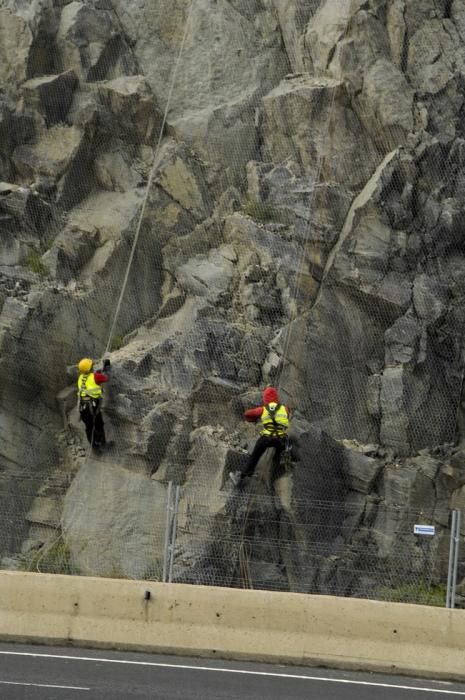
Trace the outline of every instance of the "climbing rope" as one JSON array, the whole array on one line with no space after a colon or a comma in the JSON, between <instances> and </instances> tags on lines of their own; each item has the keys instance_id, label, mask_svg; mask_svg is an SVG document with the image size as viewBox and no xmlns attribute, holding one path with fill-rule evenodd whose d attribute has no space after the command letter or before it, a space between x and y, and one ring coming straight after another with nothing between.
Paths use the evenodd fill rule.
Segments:
<instances>
[{"instance_id":1,"label":"climbing rope","mask_svg":"<svg viewBox=\"0 0 465 700\"><path fill-rule=\"evenodd\" d=\"M284 344L279 377L276 388L281 389L281 384L282 374L288 355L291 342L292 331L294 323L297 317L297 296L299 289L299 279L302 272L305 258L306 248L310 233L313 216L313 209L316 190L320 183L324 158L320 153L317 162L317 166L314 186L312 192L308 209L309 213L308 221L305 231L300 253L298 260L296 279L294 287L293 299L294 303L291 307L291 313L295 316L288 322L286 337ZM250 564L249 554L244 541L244 535L248 517L256 494L249 492L241 535L239 564L242 577L248 588L252 588L253 584L250 574ZM326 136L329 136L331 126L331 122L333 118L337 88L332 92ZM350 23L351 16L349 12L344 30L339 41L343 41L347 35ZM340 73L338 82L340 85L342 78L342 60L340 66Z\"/></svg>"},{"instance_id":2,"label":"climbing rope","mask_svg":"<svg viewBox=\"0 0 465 700\"><path fill-rule=\"evenodd\" d=\"M114 315L103 355L107 355L109 353L112 343L116 326L118 320L128 281L138 243L150 192L153 182L157 165L157 160L165 128L179 69L179 67L187 37L194 4L194 0L191 0L185 24L184 32L171 78L169 90L162 121L154 153L153 161L142 204L131 249ZM91 445L89 445L84 463L89 459L92 451Z\"/></svg>"},{"instance_id":3,"label":"climbing rope","mask_svg":"<svg viewBox=\"0 0 465 700\"><path fill-rule=\"evenodd\" d=\"M313 211L316 192L318 187L322 185L321 178L323 163L325 158L320 152L317 159L317 165L315 179L308 208L309 215L307 221L304 231L304 235L297 266L297 271L294 288L293 299L294 304L290 306L291 314L291 318L287 326L287 329L280 366L279 377L277 384L278 389L282 389L282 376L286 361L287 361L292 337L293 327L298 316L297 301L297 297L299 289L299 280L302 273L306 252L306 247L308 242L313 221ZM342 81L342 59L339 65L339 77L336 79L338 84L334 89L332 93L326 132L324 142L328 139L330 133L332 118L333 120L336 95ZM344 41L347 36L351 19L351 13L349 12L343 33L339 39L338 43ZM312 261L312 272L314 269L314 264Z\"/></svg>"},{"instance_id":4,"label":"climbing rope","mask_svg":"<svg viewBox=\"0 0 465 700\"><path fill-rule=\"evenodd\" d=\"M161 125L154 153L153 162L146 188L126 269L107 341L103 355L107 355L111 347L115 331L126 289L131 269L138 243L150 192L153 182L157 165L157 160L163 136L172 99L173 92L176 82L180 64L188 33L194 4L194 0L191 0L188 13L186 19L184 31L177 57L172 73L168 95ZM59 536L49 544L37 561L37 571L42 558L62 539L62 533L60 532ZM92 452L93 433L95 429L95 420L92 433L91 442L87 448L82 462L82 466L86 466L91 458Z\"/></svg>"},{"instance_id":5,"label":"climbing rope","mask_svg":"<svg viewBox=\"0 0 465 700\"><path fill-rule=\"evenodd\" d=\"M110 350L127 285L133 261L137 247L150 193L152 186L158 162L157 160L164 132L171 103L174 88L176 83L179 67L188 33L192 12L194 5L194 0L191 0L182 39L177 57L172 74L167 100L156 146L152 166L146 188L144 197L139 216L134 237L119 297L116 305L116 309L110 329L107 343L105 348L104 355L106 355Z\"/></svg>"}]
</instances>

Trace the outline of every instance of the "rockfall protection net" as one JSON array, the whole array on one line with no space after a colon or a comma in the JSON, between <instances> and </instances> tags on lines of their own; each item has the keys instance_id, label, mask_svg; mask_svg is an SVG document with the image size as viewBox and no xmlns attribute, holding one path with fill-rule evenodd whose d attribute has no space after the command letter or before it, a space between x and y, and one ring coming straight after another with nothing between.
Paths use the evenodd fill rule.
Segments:
<instances>
[{"instance_id":1,"label":"rockfall protection net","mask_svg":"<svg viewBox=\"0 0 465 700\"><path fill-rule=\"evenodd\" d=\"M430 29L453 34L445 15L430 19L407 11L402 43L394 7L361 9L352 2L314 2L285 9L277 3L201 0L128 4L120 0L104 5L89 0L61 8L50 1L30 12L0 6L0 22L25 28L15 61L6 56L0 127L1 316L0 517L6 524L0 546L3 566L53 570L53 559L80 573L158 578L163 557L167 482L182 485L174 580L379 597L381 588L400 591L402 567L410 571L404 599L413 600L444 580L450 494L461 507L458 458L451 464L452 443L460 442L465 287L462 233L464 149L460 121L462 87L443 48L435 81L448 77L439 93L431 87L421 50ZM243 464L255 432L242 424L242 410L260 401L260 389L274 383L292 409L301 451L279 497L255 481L239 494L226 485L228 472ZM103 456L92 455L75 407L76 361L87 355L99 365L105 353L113 363L103 411L109 445ZM413 513L437 525L439 545L412 536Z\"/></svg>"},{"instance_id":2,"label":"rockfall protection net","mask_svg":"<svg viewBox=\"0 0 465 700\"><path fill-rule=\"evenodd\" d=\"M225 507L219 514L197 500L180 507L177 514L172 581L186 583L356 597L397 602L410 602L443 606L446 598L449 546L447 532L439 528L433 537L414 534L414 525L433 522L422 512L388 507L372 500L364 507L353 501L342 504L304 499L296 500L292 511L283 506L278 493L228 493L227 487L223 493ZM32 503L27 493L9 492L11 507L2 511L2 530L12 551L18 551L27 533L27 523L21 513L21 507L35 524L36 539L22 558L21 571L128 578L162 581L164 568L169 569L169 551L164 546L167 501L166 494L155 499L142 478L120 497L137 499L140 511L132 513L132 526L137 532L137 542L128 531L128 521L119 519L117 505L103 512L97 488L104 488L98 464L91 464L97 474L85 475L93 480L95 491L85 502L81 501L78 490L71 490L63 509L61 488L53 494L51 485ZM48 529L62 521L62 533L44 546L41 541ZM48 519L40 509L40 499L53 496L55 509L48 507ZM448 525L449 512L435 512L434 522ZM34 493L39 483L33 482L30 489ZM42 533L37 522L37 516L42 519ZM11 561L5 556L3 564L6 568ZM122 541L116 542L115 529ZM78 525L79 537L73 537Z\"/></svg>"}]
</instances>

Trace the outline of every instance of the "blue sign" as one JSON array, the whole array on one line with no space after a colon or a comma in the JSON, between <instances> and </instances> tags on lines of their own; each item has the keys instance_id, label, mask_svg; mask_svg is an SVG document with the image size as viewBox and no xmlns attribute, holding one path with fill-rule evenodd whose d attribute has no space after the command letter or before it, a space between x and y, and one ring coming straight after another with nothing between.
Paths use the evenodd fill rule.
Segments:
<instances>
[{"instance_id":1,"label":"blue sign","mask_svg":"<svg viewBox=\"0 0 465 700\"><path fill-rule=\"evenodd\" d=\"M435 534L435 526L429 525L414 524L414 534L430 536L434 536Z\"/></svg>"}]
</instances>

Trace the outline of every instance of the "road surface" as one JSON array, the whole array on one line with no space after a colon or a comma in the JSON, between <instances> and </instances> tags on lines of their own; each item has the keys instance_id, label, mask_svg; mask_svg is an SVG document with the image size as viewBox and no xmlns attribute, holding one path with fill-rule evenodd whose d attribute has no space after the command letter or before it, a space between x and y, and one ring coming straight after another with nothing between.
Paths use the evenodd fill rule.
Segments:
<instances>
[{"instance_id":1,"label":"road surface","mask_svg":"<svg viewBox=\"0 0 465 700\"><path fill-rule=\"evenodd\" d=\"M24 645L0 644L0 700L241 700L449 700L465 698L465 684L431 681L366 673L355 673L289 666L154 655L149 654Z\"/></svg>"}]
</instances>

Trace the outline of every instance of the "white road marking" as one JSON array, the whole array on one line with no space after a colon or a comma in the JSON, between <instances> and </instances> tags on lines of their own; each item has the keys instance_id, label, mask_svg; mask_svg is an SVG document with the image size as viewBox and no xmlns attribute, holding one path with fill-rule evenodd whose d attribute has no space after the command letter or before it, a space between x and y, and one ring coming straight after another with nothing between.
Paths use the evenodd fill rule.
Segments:
<instances>
[{"instance_id":1,"label":"white road marking","mask_svg":"<svg viewBox=\"0 0 465 700\"><path fill-rule=\"evenodd\" d=\"M26 652L0 651L0 655L21 656L39 658L68 660L126 665L130 665L198 671L225 673L302 680L321 682L374 687L381 687L391 689L397 689L409 691L417 691L451 695L465 696L465 691L426 687L395 684L315 676L295 674L237 669L179 664L108 658L64 655Z\"/></svg>"},{"instance_id":2,"label":"white road marking","mask_svg":"<svg viewBox=\"0 0 465 700\"><path fill-rule=\"evenodd\" d=\"M84 691L88 691L91 689L88 687L83 687L67 686L47 684L34 683L22 682L4 681L0 680L0 685L4 685L25 686L41 688L58 689L75 690Z\"/></svg>"}]
</instances>

